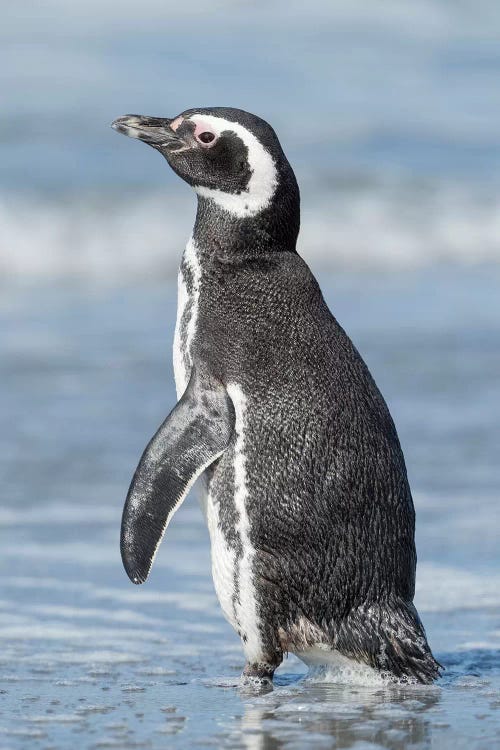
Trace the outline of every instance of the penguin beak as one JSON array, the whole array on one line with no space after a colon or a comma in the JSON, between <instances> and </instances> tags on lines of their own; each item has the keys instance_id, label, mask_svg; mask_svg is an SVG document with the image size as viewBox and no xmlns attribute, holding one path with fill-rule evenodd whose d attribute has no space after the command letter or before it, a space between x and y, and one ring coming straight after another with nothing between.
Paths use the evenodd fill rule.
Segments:
<instances>
[{"instance_id":1,"label":"penguin beak","mask_svg":"<svg viewBox=\"0 0 500 750\"><path fill-rule=\"evenodd\" d=\"M156 148L182 145L182 140L170 126L173 120L168 118L162 118L133 115L125 115L114 120L111 125L112 128L121 133L130 137L138 139Z\"/></svg>"}]
</instances>

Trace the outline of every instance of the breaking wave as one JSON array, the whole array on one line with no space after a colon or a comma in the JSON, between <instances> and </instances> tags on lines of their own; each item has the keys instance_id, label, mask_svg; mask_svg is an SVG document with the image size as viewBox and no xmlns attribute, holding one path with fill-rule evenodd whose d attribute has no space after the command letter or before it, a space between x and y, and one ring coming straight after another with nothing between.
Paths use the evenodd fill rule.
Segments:
<instances>
[{"instance_id":1,"label":"breaking wave","mask_svg":"<svg viewBox=\"0 0 500 750\"><path fill-rule=\"evenodd\" d=\"M500 263L500 193L484 195L485 190L463 189L448 185L430 187L374 186L356 189L304 191L300 252L315 270L341 269L354 270L409 270L437 263L470 264ZM174 274L193 222L194 206L189 197L157 192L149 194L73 196L62 200L0 195L0 279L53 280L71 277L113 283L139 277L168 276Z\"/></svg>"}]
</instances>

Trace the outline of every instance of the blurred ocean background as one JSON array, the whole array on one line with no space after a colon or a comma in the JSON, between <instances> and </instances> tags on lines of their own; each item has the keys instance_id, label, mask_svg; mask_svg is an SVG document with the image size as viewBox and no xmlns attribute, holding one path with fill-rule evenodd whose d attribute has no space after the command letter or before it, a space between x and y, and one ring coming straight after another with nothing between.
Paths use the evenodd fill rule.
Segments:
<instances>
[{"instance_id":1,"label":"blurred ocean background","mask_svg":"<svg viewBox=\"0 0 500 750\"><path fill-rule=\"evenodd\" d=\"M500 746L500 458L500 6L496 0L338 1L203 2L26 0L0 3L0 468L2 495L0 510L0 749L219 747L267 750L304 748L487 750ZM194 496L188 499L169 528L149 583L139 588L130 585L121 566L118 543L122 503L142 448L175 402L170 356L176 307L176 269L194 218L195 198L154 150L113 134L108 123L125 113L173 116L189 107L231 105L256 112L273 124L300 181L303 211L300 251L315 272L331 309L359 347L389 404L404 448L417 511L418 576L416 601L435 652L447 671L435 688L391 688L363 678L299 679L305 668L291 656L280 669L274 691L260 696L240 694L236 686L244 658L237 638L223 619L212 588L207 534Z\"/></svg>"}]
</instances>

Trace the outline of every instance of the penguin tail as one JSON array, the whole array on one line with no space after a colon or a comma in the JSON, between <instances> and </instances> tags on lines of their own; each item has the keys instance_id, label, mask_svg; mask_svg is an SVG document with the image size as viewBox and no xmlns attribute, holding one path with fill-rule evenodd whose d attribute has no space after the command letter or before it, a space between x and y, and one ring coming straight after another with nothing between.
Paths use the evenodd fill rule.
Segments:
<instances>
[{"instance_id":1,"label":"penguin tail","mask_svg":"<svg viewBox=\"0 0 500 750\"><path fill-rule=\"evenodd\" d=\"M428 644L424 628L413 604L402 600L391 602L384 602L365 605L351 612L338 629L335 640L335 647L347 656L363 661L393 679L403 682L429 684L439 677L443 667L435 659Z\"/></svg>"}]
</instances>

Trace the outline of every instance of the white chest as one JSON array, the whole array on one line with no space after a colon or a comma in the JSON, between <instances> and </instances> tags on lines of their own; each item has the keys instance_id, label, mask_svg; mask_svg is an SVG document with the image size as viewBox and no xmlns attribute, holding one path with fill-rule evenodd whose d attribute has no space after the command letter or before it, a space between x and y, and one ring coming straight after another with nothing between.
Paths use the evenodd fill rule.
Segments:
<instances>
[{"instance_id":1,"label":"white chest","mask_svg":"<svg viewBox=\"0 0 500 750\"><path fill-rule=\"evenodd\" d=\"M176 325L174 338L173 357L174 375L178 400L182 396L188 384L192 365L192 343L197 329L199 299L202 275L198 252L194 241L191 237L184 252L178 276L178 303Z\"/></svg>"},{"instance_id":2,"label":"white chest","mask_svg":"<svg viewBox=\"0 0 500 750\"><path fill-rule=\"evenodd\" d=\"M234 501L237 511L238 520L235 531L240 540L243 553L239 558L225 537L219 517L220 499L210 486L202 499L202 503L211 537L213 579L218 597L226 617L240 634L245 636L245 652L249 660L258 661L261 649L252 567L255 552L250 543L248 515L246 511L247 495L245 444L246 398L238 385L230 384L227 390L234 404L236 415L234 456L232 454L234 479ZM178 400L182 396L188 384L193 363L192 348L198 323L198 313L202 276L201 264L195 243L191 237L185 249L178 275L178 306L173 353L174 373ZM218 470L223 470L223 461Z\"/></svg>"},{"instance_id":3,"label":"white chest","mask_svg":"<svg viewBox=\"0 0 500 750\"><path fill-rule=\"evenodd\" d=\"M231 383L227 387L227 391L234 405L235 411L235 438L234 447L230 454L223 457L209 486L205 502L205 511L211 540L212 554L212 572L216 591L225 616L244 639L244 648L248 661L258 662L262 655L262 648L253 571L253 565L255 553L250 537L250 522L247 511L248 492L246 456L246 439L247 400L241 388L237 384ZM235 524L233 536L239 538L241 554L237 555L235 546L230 544L225 537L221 523L220 515L222 504L216 488L223 492L227 491L217 483L217 472L226 472L231 461L234 480L233 495Z\"/></svg>"}]
</instances>

